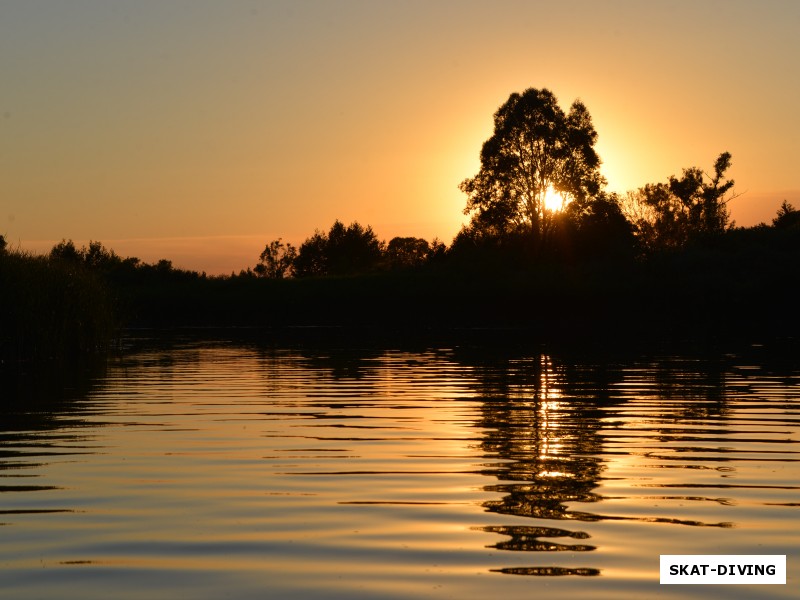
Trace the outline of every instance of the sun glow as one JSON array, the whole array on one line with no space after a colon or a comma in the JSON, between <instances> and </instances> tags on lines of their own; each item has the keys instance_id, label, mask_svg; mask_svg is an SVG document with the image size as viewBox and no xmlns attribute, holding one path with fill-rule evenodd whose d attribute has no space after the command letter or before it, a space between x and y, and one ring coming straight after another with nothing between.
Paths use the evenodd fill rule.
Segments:
<instances>
[{"instance_id":1,"label":"sun glow","mask_svg":"<svg viewBox=\"0 0 800 600\"><path fill-rule=\"evenodd\" d=\"M563 210L567 203L566 198L563 194L555 191L552 187L548 187L544 196L544 206L548 211L557 212Z\"/></svg>"}]
</instances>

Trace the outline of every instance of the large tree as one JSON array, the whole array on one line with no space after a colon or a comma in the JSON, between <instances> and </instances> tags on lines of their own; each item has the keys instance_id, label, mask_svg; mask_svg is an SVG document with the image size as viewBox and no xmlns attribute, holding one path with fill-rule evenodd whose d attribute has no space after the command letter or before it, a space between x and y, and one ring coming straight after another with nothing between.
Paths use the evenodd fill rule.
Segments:
<instances>
[{"instance_id":1,"label":"large tree","mask_svg":"<svg viewBox=\"0 0 800 600\"><path fill-rule=\"evenodd\" d=\"M600 158L593 147L598 137L584 103L575 100L567 114L561 109L555 96L550 90L530 88L521 94L513 93L494 115L494 134L483 145L480 156L481 166L477 175L462 182L460 188L468 197L465 213L472 215L471 227L478 232L501 236L511 232L528 231L535 240L545 240L553 229L554 214L546 205L546 195L557 192L568 201L585 202L600 191L605 182L599 172Z\"/></svg>"}]
</instances>

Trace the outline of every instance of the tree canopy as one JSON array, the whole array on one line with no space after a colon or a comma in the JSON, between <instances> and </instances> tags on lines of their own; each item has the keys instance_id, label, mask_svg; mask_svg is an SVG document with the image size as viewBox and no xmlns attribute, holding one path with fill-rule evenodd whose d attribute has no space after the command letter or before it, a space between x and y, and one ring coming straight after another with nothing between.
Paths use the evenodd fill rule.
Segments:
<instances>
[{"instance_id":1,"label":"tree canopy","mask_svg":"<svg viewBox=\"0 0 800 600\"><path fill-rule=\"evenodd\" d=\"M480 156L481 166L477 175L462 182L460 188L468 197L465 213L472 214L471 228L498 236L514 231L528 231L534 239L546 239L553 227L553 212L547 208L545 200L548 193L556 192L568 200L584 201L598 193L605 182L599 171L601 161L594 148L597 134L586 106L577 99L566 113L561 109L555 96L550 90L530 88L521 94L513 93L494 115L494 134L483 145Z\"/></svg>"},{"instance_id":2,"label":"tree canopy","mask_svg":"<svg viewBox=\"0 0 800 600\"><path fill-rule=\"evenodd\" d=\"M800 227L800 211L794 208L791 204L784 200L775 217L772 222L773 227L781 229L797 228Z\"/></svg>"},{"instance_id":3,"label":"tree canopy","mask_svg":"<svg viewBox=\"0 0 800 600\"><path fill-rule=\"evenodd\" d=\"M382 256L383 247L370 226L364 227L356 221L347 226L337 220L332 226L327 234L317 231L300 246L297 256L293 261L294 271L297 276L338 275L349 275L367 272L376 268Z\"/></svg>"},{"instance_id":4,"label":"tree canopy","mask_svg":"<svg viewBox=\"0 0 800 600\"><path fill-rule=\"evenodd\" d=\"M730 213L726 204L735 196L732 192L734 181L726 178L725 174L731 164L731 154L723 151L715 161L713 174L708 174L698 167L683 168L682 177L670 176L666 183L648 184L634 192L629 192L625 204L626 217L630 220L644 250L658 250L679 248L691 240L716 235L723 232L730 227Z\"/></svg>"},{"instance_id":5,"label":"tree canopy","mask_svg":"<svg viewBox=\"0 0 800 600\"><path fill-rule=\"evenodd\" d=\"M272 241L266 245L264 250L259 257L259 263L255 266L254 271L258 276L273 279L280 279L292 275L293 264L297 256L297 249L290 243L284 243L281 238Z\"/></svg>"}]
</instances>

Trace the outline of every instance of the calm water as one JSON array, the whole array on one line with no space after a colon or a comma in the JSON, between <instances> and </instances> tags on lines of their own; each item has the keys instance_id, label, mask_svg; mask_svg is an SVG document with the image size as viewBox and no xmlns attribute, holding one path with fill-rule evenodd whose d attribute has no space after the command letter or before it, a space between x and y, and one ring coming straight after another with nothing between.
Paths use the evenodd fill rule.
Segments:
<instances>
[{"instance_id":1,"label":"calm water","mask_svg":"<svg viewBox=\"0 0 800 600\"><path fill-rule=\"evenodd\" d=\"M184 342L129 351L81 390L59 400L28 402L24 394L4 410L0 436L0 595L4 598L114 599L321 598L751 598L797 598L800 593L800 365L763 347L703 357L662 355L566 358L556 353L445 348L411 351L384 349L277 349L222 342ZM715 554L787 554L787 586L659 586L659 554Z\"/></svg>"}]
</instances>

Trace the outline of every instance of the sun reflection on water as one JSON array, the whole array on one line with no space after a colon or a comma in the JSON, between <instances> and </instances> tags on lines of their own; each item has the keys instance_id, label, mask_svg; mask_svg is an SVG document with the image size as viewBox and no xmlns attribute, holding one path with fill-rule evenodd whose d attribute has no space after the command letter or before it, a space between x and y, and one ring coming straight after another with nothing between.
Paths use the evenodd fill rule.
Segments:
<instances>
[{"instance_id":1,"label":"sun reflection on water","mask_svg":"<svg viewBox=\"0 0 800 600\"><path fill-rule=\"evenodd\" d=\"M0 584L14 597L107 598L107 588L92 585L113 571L115 583L139 594L180 596L180 582L195 576L195 598L212 598L232 591L245 598L269 589L296 596L330 593L335 597L372 597L397 589L428 597L504 595L519 598L531 591L523 576L552 577L551 597L570 598L586 594L580 582L591 576L598 597L645 597L661 590L649 570L659 553L753 550L754 545L781 554L798 542L797 533L784 525L797 508L800 380L795 369L731 368L722 363L680 359L582 363L543 353L461 355L454 349L418 352L376 349L322 352L197 343L127 355L77 401L28 414L10 414L3 420L0 499L7 544L0 548ZM69 579L85 577L72 597L52 593Z\"/></svg>"}]
</instances>

